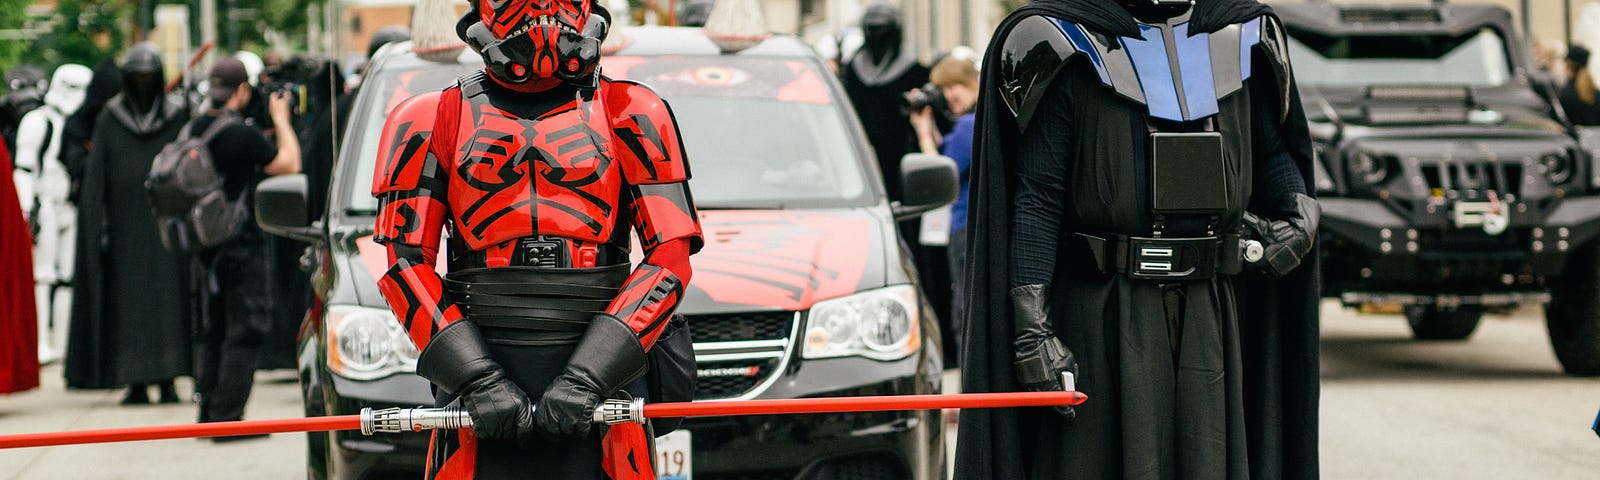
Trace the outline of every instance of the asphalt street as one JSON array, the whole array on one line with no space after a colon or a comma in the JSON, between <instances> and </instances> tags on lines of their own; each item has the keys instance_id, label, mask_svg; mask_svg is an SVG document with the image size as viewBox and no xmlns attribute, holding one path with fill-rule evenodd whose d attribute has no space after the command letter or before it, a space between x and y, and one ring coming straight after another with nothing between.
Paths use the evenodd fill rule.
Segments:
<instances>
[{"instance_id":1,"label":"asphalt street","mask_svg":"<svg viewBox=\"0 0 1600 480\"><path fill-rule=\"evenodd\" d=\"M1539 308L1524 308L1508 316L1489 316L1469 342L1412 342L1403 319L1394 315L1363 315L1326 303L1323 322L1322 473L1328 479L1496 478L1584 479L1600 477L1600 439L1589 429L1600 407L1600 380L1562 376L1548 344ZM275 435L268 438L221 444L200 440L177 440L0 451L0 479L109 479L198 478L269 479L304 478L304 436ZM195 419L194 404L119 407L120 391L65 391L57 364L45 368L43 389L0 399L0 434L185 423ZM301 407L292 371L260 373L246 418L262 419L298 416ZM187 382L179 382L180 394L191 391Z\"/></svg>"}]
</instances>

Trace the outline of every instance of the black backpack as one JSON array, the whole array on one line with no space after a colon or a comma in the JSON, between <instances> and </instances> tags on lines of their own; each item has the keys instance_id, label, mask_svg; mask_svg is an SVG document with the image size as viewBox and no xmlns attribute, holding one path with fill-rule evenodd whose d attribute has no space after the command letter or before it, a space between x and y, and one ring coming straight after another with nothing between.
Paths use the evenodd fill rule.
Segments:
<instances>
[{"instance_id":1,"label":"black backpack","mask_svg":"<svg viewBox=\"0 0 1600 480\"><path fill-rule=\"evenodd\" d=\"M216 170L208 143L225 128L239 121L235 114L227 112L215 118L206 130L194 137L192 123L184 128L177 140L165 146L156 156L145 183L163 245L170 251L186 254L216 247L235 237L242 229L249 213L242 194L239 199L229 200L223 188L225 178Z\"/></svg>"}]
</instances>

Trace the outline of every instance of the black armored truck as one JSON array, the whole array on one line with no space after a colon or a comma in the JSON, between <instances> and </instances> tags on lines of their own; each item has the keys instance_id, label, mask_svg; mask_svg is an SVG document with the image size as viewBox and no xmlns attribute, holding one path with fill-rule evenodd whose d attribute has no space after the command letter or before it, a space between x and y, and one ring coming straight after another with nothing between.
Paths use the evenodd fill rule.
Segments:
<instances>
[{"instance_id":1,"label":"black armored truck","mask_svg":"<svg viewBox=\"0 0 1600 480\"><path fill-rule=\"evenodd\" d=\"M1317 151L1316 189L1323 209L1322 248L1323 292L1348 306L1401 305L1416 339L1457 340L1471 336L1484 313L1530 302L1544 303L1551 342L1563 369L1572 374L1600 374L1600 222L1600 169L1586 133L1568 123L1551 87L1533 74L1530 56L1513 29L1511 14L1500 7L1473 5L1358 5L1318 2L1278 6Z\"/></svg>"}]
</instances>

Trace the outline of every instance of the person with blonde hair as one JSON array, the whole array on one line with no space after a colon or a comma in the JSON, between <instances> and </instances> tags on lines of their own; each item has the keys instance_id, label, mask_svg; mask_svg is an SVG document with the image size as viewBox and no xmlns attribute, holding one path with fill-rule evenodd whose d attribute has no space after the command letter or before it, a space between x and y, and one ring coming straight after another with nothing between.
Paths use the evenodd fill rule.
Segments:
<instances>
[{"instance_id":1,"label":"person with blonde hair","mask_svg":"<svg viewBox=\"0 0 1600 480\"><path fill-rule=\"evenodd\" d=\"M1597 88L1592 74L1588 68L1590 53L1588 49L1579 45L1573 45L1568 51L1566 58L1567 69L1570 73L1569 80L1559 93L1559 101L1568 118L1572 124L1585 126L1600 125L1600 106L1596 100Z\"/></svg>"},{"instance_id":2,"label":"person with blonde hair","mask_svg":"<svg viewBox=\"0 0 1600 480\"><path fill-rule=\"evenodd\" d=\"M972 158L973 134L975 119L973 108L977 101L980 81L978 68L971 60L948 54L931 69L929 86L907 92L908 101L920 95L924 97L938 96L937 100L920 102L925 105L910 112L910 122L917 136L920 152L927 154L942 155L952 159L957 165L960 177L958 197L951 206L949 226L949 246L946 250L946 259L949 263L951 298L951 314L945 327L951 332L961 332L962 300L965 289L963 271L966 260L966 232L968 173ZM959 342L947 342L947 352L954 353L959 351ZM953 367L959 362L953 354L946 362L947 367ZM946 335L947 340L959 340L960 334Z\"/></svg>"}]
</instances>

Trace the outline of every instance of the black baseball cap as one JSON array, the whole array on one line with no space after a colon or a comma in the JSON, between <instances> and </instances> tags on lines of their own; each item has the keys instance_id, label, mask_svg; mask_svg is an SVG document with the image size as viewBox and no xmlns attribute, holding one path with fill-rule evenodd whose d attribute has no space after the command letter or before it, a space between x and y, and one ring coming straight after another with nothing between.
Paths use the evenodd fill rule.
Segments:
<instances>
[{"instance_id":1,"label":"black baseball cap","mask_svg":"<svg viewBox=\"0 0 1600 480\"><path fill-rule=\"evenodd\" d=\"M242 62L234 57L228 56L220 59L213 65L209 74L207 96L211 100L219 103L227 101L236 92L238 87L248 81L248 75Z\"/></svg>"}]
</instances>

